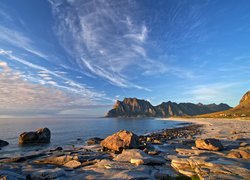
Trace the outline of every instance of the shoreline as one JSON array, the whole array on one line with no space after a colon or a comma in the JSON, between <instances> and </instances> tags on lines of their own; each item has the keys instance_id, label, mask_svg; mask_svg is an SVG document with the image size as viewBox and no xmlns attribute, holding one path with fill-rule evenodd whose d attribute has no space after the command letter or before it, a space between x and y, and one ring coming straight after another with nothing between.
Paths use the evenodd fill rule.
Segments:
<instances>
[{"instance_id":1,"label":"shoreline","mask_svg":"<svg viewBox=\"0 0 250 180\"><path fill-rule=\"evenodd\" d=\"M243 151L250 154L250 121L246 120L231 120L203 119L163 118L162 120L180 121L190 123L189 125L153 132L139 136L141 146L137 149L125 150L121 153L116 154L111 151L103 151L98 141L86 146L66 148L64 146L53 149L48 149L34 153L32 152L20 157L8 158L0 160L0 177L19 177L19 179L28 179L47 178L51 177L61 179L134 179L138 178L147 179L162 179L171 177L188 176L195 176L212 178L214 177L234 179L250 177L250 169L249 171L250 162L246 159L237 156L228 158L230 153L239 152ZM204 139L209 138L214 138L220 140L224 147L224 151L212 151L200 150L195 147L195 140L200 138ZM195 164L189 164L192 162L205 168L198 171L192 168ZM231 164L233 161L236 165ZM205 165L209 162L209 166Z\"/></svg>"}]
</instances>

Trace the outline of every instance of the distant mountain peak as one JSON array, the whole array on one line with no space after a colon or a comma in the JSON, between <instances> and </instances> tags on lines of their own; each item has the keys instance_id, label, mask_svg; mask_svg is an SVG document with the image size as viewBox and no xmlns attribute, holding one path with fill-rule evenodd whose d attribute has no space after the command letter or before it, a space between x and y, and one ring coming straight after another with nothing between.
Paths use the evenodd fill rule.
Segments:
<instances>
[{"instance_id":1,"label":"distant mountain peak","mask_svg":"<svg viewBox=\"0 0 250 180\"><path fill-rule=\"evenodd\" d=\"M226 110L230 108L231 107L226 104L222 104L218 105L214 104L204 105L201 103L197 104L189 103L179 103L169 101L165 102L163 102L159 105L155 106L151 105L151 103L147 101L142 99L132 98L125 98L121 101L117 100L113 107L106 115L108 117L159 117L180 116L191 116L221 111Z\"/></svg>"}]
</instances>

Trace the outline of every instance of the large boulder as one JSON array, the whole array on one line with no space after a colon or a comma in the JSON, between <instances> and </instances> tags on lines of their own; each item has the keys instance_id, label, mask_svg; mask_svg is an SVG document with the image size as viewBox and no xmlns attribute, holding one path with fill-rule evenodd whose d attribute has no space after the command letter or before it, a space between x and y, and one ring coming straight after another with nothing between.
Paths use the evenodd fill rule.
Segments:
<instances>
[{"instance_id":1,"label":"large boulder","mask_svg":"<svg viewBox=\"0 0 250 180\"><path fill-rule=\"evenodd\" d=\"M7 146L9 143L7 141L1 140L0 141L0 147Z\"/></svg>"},{"instance_id":2,"label":"large boulder","mask_svg":"<svg viewBox=\"0 0 250 180\"><path fill-rule=\"evenodd\" d=\"M135 134L131 132L124 130L122 130L118 132L110 136L109 136L102 141L100 145L105 149L112 150L116 152L120 152L124 149L135 149L139 147L139 137Z\"/></svg>"},{"instance_id":3,"label":"large boulder","mask_svg":"<svg viewBox=\"0 0 250 180\"><path fill-rule=\"evenodd\" d=\"M220 141L220 140L212 138L208 138L210 139L197 139L195 142L196 147L199 149L205 150L216 151L222 150L224 148Z\"/></svg>"},{"instance_id":4,"label":"large boulder","mask_svg":"<svg viewBox=\"0 0 250 180\"><path fill-rule=\"evenodd\" d=\"M41 128L39 129L35 132L23 132L23 133L19 135L19 144L23 145L24 144L34 144L39 143L37 144L42 143L50 143L51 133L49 129L47 128Z\"/></svg>"}]
</instances>

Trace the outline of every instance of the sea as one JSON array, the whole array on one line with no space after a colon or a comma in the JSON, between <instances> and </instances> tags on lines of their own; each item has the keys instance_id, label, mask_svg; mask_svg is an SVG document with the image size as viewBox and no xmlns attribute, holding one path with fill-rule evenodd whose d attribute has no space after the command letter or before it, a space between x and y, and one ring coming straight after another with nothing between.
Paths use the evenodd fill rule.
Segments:
<instances>
[{"instance_id":1,"label":"sea","mask_svg":"<svg viewBox=\"0 0 250 180\"><path fill-rule=\"evenodd\" d=\"M72 118L66 117L68 118L0 118L0 139L9 142L10 144L0 149L0 158L8 157L21 156L27 154L28 152L39 151L52 148L59 147L77 147L85 145L86 140L93 137L97 137L104 138L122 129L131 131L138 135L141 135L158 131L168 128L172 128L182 126L186 123L174 121L163 119L165 120L154 118L86 118ZM41 145L19 146L18 143L18 136L23 132L34 131L39 128L43 128L44 127L50 128L51 134L51 144Z\"/></svg>"}]
</instances>

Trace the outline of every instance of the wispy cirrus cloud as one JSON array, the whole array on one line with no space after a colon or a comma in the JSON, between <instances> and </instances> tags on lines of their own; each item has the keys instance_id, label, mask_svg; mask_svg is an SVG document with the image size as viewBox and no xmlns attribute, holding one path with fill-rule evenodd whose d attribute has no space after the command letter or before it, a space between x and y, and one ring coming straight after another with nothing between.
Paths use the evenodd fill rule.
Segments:
<instances>
[{"instance_id":1,"label":"wispy cirrus cloud","mask_svg":"<svg viewBox=\"0 0 250 180\"><path fill-rule=\"evenodd\" d=\"M189 96L188 97L187 100L193 102L197 102L216 103L227 103L231 105L236 105L235 103L239 102L238 101L238 97L233 96L234 92L228 90L230 89L234 89L234 88L239 86L241 84L239 83L227 83L223 82L225 83L216 83L204 84L193 86L186 88L186 92L182 94ZM233 104L231 103L234 102Z\"/></svg>"},{"instance_id":2,"label":"wispy cirrus cloud","mask_svg":"<svg viewBox=\"0 0 250 180\"><path fill-rule=\"evenodd\" d=\"M66 1L59 3L56 1L51 0L51 5L56 25L55 27L55 31L64 49L73 57L72 61L77 65L79 69L86 70L99 77L106 79L112 84L121 87L133 87L139 89L150 90L134 83L131 81L131 77L125 74L130 68L137 67L139 72L155 69L161 64L160 67L165 66L159 62L152 60L148 57L146 47L149 30L145 23L141 22L137 22L130 15L130 6L129 2L91 1L84 2L82 1Z\"/></svg>"},{"instance_id":3,"label":"wispy cirrus cloud","mask_svg":"<svg viewBox=\"0 0 250 180\"><path fill-rule=\"evenodd\" d=\"M33 47L35 46L33 41L22 33L13 29L10 29L6 27L0 25L0 40L3 42L7 42L5 43L10 44L21 49L33 54L41 58L47 59L48 57L46 54L35 48Z\"/></svg>"},{"instance_id":4,"label":"wispy cirrus cloud","mask_svg":"<svg viewBox=\"0 0 250 180\"><path fill-rule=\"evenodd\" d=\"M2 55L11 60L22 64L36 71L37 71L37 77L36 76L32 76L30 80L45 85L50 85L56 88L64 89L64 90L78 94L80 96L85 96L92 99L93 101L97 100L106 99L110 99L102 92L97 92L85 85L77 82L63 75L62 74L49 69L43 66L32 63L31 62L17 56L13 55L12 51L8 51L3 49L0 49L0 55ZM53 82L53 78L57 81L55 82L54 80ZM43 79L36 78L40 77Z\"/></svg>"}]
</instances>

